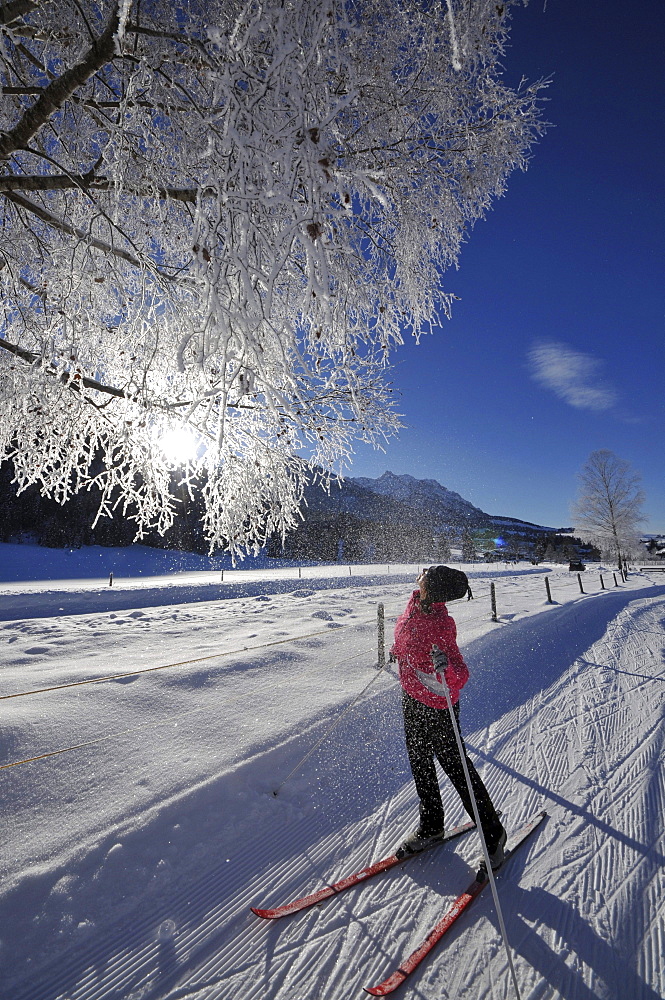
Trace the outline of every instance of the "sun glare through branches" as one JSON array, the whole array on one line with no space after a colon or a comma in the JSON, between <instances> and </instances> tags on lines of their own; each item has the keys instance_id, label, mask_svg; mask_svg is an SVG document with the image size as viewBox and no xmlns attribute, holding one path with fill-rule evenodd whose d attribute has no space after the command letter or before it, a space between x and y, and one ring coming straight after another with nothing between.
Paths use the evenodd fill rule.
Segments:
<instances>
[{"instance_id":1,"label":"sun glare through branches","mask_svg":"<svg viewBox=\"0 0 665 1000\"><path fill-rule=\"evenodd\" d=\"M166 466L174 469L186 467L188 463L194 463L200 455L204 446L201 441L189 427L183 426L169 428L157 438L157 446L162 455Z\"/></svg>"}]
</instances>

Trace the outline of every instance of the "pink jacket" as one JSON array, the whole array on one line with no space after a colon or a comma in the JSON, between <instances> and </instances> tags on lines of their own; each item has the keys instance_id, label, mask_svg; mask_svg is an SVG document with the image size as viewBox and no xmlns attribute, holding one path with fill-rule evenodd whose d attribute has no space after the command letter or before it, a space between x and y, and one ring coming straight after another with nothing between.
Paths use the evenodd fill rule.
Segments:
<instances>
[{"instance_id":1,"label":"pink jacket","mask_svg":"<svg viewBox=\"0 0 665 1000\"><path fill-rule=\"evenodd\" d=\"M440 688L441 676L436 674L431 657L432 646L436 645L448 657L448 665L445 669L445 679L450 691L452 704L457 703L461 689L468 679L469 672L457 645L455 621L448 613L445 603L432 603L430 614L425 614L420 607L420 595L417 589L412 595L405 610L396 622L394 643L391 652L398 660L400 681L404 690L415 699L434 708L447 708L445 694L436 693L436 688ZM418 674L428 675L421 680Z\"/></svg>"}]
</instances>

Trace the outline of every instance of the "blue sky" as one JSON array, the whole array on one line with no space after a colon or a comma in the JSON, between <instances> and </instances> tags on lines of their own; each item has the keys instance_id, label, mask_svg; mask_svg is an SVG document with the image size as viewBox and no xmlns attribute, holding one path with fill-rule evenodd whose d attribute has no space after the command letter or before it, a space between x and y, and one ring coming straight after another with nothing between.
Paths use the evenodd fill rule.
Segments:
<instances>
[{"instance_id":1,"label":"blue sky","mask_svg":"<svg viewBox=\"0 0 665 1000\"><path fill-rule=\"evenodd\" d=\"M551 526L570 526L577 473L593 450L607 447L641 473L646 494L647 531L665 532L665 72L665 28L652 0L591 2L560 0L532 0L527 8L515 8L505 75L509 82L553 76L544 115L552 126L534 149L528 172L512 174L506 194L474 229L456 270L446 274L445 287L462 298L437 332L395 352L393 379L406 426L383 454L359 446L349 476L378 476L385 470L436 479L490 513L511 515Z\"/></svg>"}]
</instances>

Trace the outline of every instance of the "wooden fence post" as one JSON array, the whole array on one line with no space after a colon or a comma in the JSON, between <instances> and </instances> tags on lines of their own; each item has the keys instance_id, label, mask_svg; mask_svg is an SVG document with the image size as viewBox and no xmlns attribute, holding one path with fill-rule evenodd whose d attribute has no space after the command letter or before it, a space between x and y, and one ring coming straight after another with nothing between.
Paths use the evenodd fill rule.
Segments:
<instances>
[{"instance_id":1,"label":"wooden fence post","mask_svg":"<svg viewBox=\"0 0 665 1000\"><path fill-rule=\"evenodd\" d=\"M498 620L497 614L495 585L494 582L491 582L491 599L492 617L492 621L497 622Z\"/></svg>"},{"instance_id":2,"label":"wooden fence post","mask_svg":"<svg viewBox=\"0 0 665 1000\"><path fill-rule=\"evenodd\" d=\"M601 572L600 577L601 589L604 590L606 589L604 583L604 581L602 573Z\"/></svg>"},{"instance_id":3,"label":"wooden fence post","mask_svg":"<svg viewBox=\"0 0 665 1000\"><path fill-rule=\"evenodd\" d=\"M109 586L112 586L113 584L113 573L111 570L109 578Z\"/></svg>"},{"instance_id":4,"label":"wooden fence post","mask_svg":"<svg viewBox=\"0 0 665 1000\"><path fill-rule=\"evenodd\" d=\"M378 668L382 670L385 666L385 626L384 607L383 603L379 603L377 610L378 653Z\"/></svg>"},{"instance_id":5,"label":"wooden fence post","mask_svg":"<svg viewBox=\"0 0 665 1000\"><path fill-rule=\"evenodd\" d=\"M579 572L577 575L580 591L583 595L585 593L582 582L581 574Z\"/></svg>"},{"instance_id":6,"label":"wooden fence post","mask_svg":"<svg viewBox=\"0 0 665 1000\"><path fill-rule=\"evenodd\" d=\"M549 577L545 576L545 581L547 596L547 603L551 604L553 603L551 593Z\"/></svg>"}]
</instances>

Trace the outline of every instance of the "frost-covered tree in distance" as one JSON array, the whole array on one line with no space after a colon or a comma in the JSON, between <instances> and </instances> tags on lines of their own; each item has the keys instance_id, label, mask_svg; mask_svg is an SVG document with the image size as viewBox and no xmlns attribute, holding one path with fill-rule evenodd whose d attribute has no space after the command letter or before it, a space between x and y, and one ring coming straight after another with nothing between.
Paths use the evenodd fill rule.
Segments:
<instances>
[{"instance_id":1,"label":"frost-covered tree in distance","mask_svg":"<svg viewBox=\"0 0 665 1000\"><path fill-rule=\"evenodd\" d=\"M525 168L530 148L542 128L538 103L542 82L512 90L502 83L501 64L511 1L325 0L0 0L2 108L0 126L0 277L4 307L0 337L0 458L13 460L19 489L33 482L61 502L81 488L99 488L101 516L119 504L137 523L137 538L149 526L165 531L178 509L170 475L175 466L185 487L202 489L209 545L244 552L294 525L304 482L317 468L344 470L356 439L379 445L399 426L386 376L389 351L407 335L421 336L452 303L440 276L457 258L465 233L503 191L510 171Z\"/></svg>"},{"instance_id":2,"label":"frost-covered tree in distance","mask_svg":"<svg viewBox=\"0 0 665 1000\"><path fill-rule=\"evenodd\" d=\"M640 486L641 476L631 468L629 463L607 449L593 451L580 473L578 496L572 507L577 529L582 532L587 531L601 550L614 554L620 569L623 560L634 546L635 538L640 524L646 520L642 510L646 496Z\"/></svg>"}]
</instances>

